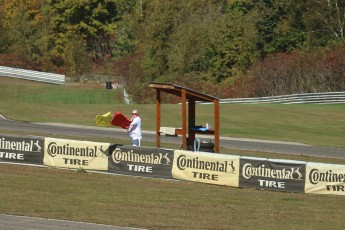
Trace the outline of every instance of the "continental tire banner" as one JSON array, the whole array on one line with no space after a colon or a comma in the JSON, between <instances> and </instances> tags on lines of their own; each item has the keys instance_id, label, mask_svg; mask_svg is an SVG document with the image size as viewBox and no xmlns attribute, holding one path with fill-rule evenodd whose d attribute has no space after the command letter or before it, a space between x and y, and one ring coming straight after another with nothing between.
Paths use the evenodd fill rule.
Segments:
<instances>
[{"instance_id":1,"label":"continental tire banner","mask_svg":"<svg viewBox=\"0 0 345 230\"><path fill-rule=\"evenodd\" d=\"M171 172L174 155L172 150L165 149L144 147L128 146L117 146L111 153L109 159L109 171L114 173L132 175L151 177L166 178L172 178Z\"/></svg>"},{"instance_id":2,"label":"continental tire banner","mask_svg":"<svg viewBox=\"0 0 345 230\"><path fill-rule=\"evenodd\" d=\"M304 193L305 179L306 166L306 162L300 161L279 160L262 158L241 157L240 162L240 187L279 191L290 192L295 192Z\"/></svg>"},{"instance_id":3,"label":"continental tire banner","mask_svg":"<svg viewBox=\"0 0 345 230\"><path fill-rule=\"evenodd\" d=\"M201 152L194 152L179 150L174 151L174 162L172 172L173 178L178 179L199 182L221 185L231 186L238 187L239 181L239 156Z\"/></svg>"},{"instance_id":4,"label":"continental tire banner","mask_svg":"<svg viewBox=\"0 0 345 230\"><path fill-rule=\"evenodd\" d=\"M44 142L44 138L27 136L29 137L22 137L7 135L0 135L0 161L20 163L27 163L43 165L43 156Z\"/></svg>"},{"instance_id":5,"label":"continental tire banner","mask_svg":"<svg viewBox=\"0 0 345 230\"><path fill-rule=\"evenodd\" d=\"M328 164L318 163L307 163L307 176L305 189L305 193L329 194L336 195L345 195L345 165Z\"/></svg>"},{"instance_id":6,"label":"continental tire banner","mask_svg":"<svg viewBox=\"0 0 345 230\"><path fill-rule=\"evenodd\" d=\"M53 138L45 138L44 159L44 165L49 166L72 168L76 169L80 168L92 170L108 170L108 150L111 143L104 143L84 141L72 140L59 139Z\"/></svg>"}]
</instances>

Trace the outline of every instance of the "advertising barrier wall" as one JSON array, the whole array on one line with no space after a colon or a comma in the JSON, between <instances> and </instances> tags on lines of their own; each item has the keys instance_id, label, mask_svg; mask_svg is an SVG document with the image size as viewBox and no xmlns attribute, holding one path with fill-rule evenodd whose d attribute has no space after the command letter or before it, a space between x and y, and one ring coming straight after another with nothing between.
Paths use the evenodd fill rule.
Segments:
<instances>
[{"instance_id":1,"label":"advertising barrier wall","mask_svg":"<svg viewBox=\"0 0 345 230\"><path fill-rule=\"evenodd\" d=\"M309 162L311 163L307 163L307 170L305 190L306 193L329 194L336 195L345 195L345 165L330 164L316 163Z\"/></svg>"},{"instance_id":2,"label":"advertising barrier wall","mask_svg":"<svg viewBox=\"0 0 345 230\"><path fill-rule=\"evenodd\" d=\"M110 153L109 158L109 171L114 173L132 175L152 177L167 178L172 178L171 172L174 155L173 150L164 149L158 148L140 147L132 146L118 146Z\"/></svg>"},{"instance_id":3,"label":"advertising barrier wall","mask_svg":"<svg viewBox=\"0 0 345 230\"><path fill-rule=\"evenodd\" d=\"M7 135L0 135L0 161L19 163L26 163L37 164L42 165L43 163L44 138L31 136L23 137Z\"/></svg>"},{"instance_id":4,"label":"advertising barrier wall","mask_svg":"<svg viewBox=\"0 0 345 230\"><path fill-rule=\"evenodd\" d=\"M99 170L108 171L108 159L110 143L104 143L85 141L69 140L63 139L49 138L45 138L44 159L44 165L48 166L59 167L72 168L76 169L80 168L92 170Z\"/></svg>"},{"instance_id":5,"label":"advertising barrier wall","mask_svg":"<svg viewBox=\"0 0 345 230\"><path fill-rule=\"evenodd\" d=\"M111 173L160 178L175 179L235 187L252 188L264 190L305 193L340 195L345 195L345 165L329 164L279 159L258 158L205 152L196 152L148 147L125 146L116 144L105 143L29 136L24 137L0 134L0 162L25 163L65 168L106 171Z\"/></svg>"},{"instance_id":6,"label":"advertising barrier wall","mask_svg":"<svg viewBox=\"0 0 345 230\"><path fill-rule=\"evenodd\" d=\"M174 162L173 166L172 171L173 178L178 179L199 182L221 185L231 186L238 187L239 181L239 164L240 156L235 156L222 154L218 154L202 152L194 152L179 150L175 150L174 158Z\"/></svg>"},{"instance_id":7,"label":"advertising barrier wall","mask_svg":"<svg viewBox=\"0 0 345 230\"><path fill-rule=\"evenodd\" d=\"M291 192L297 192L302 193L304 192L305 180L306 162L300 161L295 161L272 159L261 158L241 157L240 162L240 171L239 186L246 188L255 188L260 189L280 191Z\"/></svg>"}]
</instances>

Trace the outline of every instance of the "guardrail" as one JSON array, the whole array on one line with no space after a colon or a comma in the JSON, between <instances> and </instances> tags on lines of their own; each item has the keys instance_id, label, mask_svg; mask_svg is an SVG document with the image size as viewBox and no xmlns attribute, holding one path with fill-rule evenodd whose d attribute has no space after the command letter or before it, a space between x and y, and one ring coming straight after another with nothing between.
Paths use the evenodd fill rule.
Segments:
<instances>
[{"instance_id":1,"label":"guardrail","mask_svg":"<svg viewBox=\"0 0 345 230\"><path fill-rule=\"evenodd\" d=\"M246 98L241 98L221 99L219 103L270 103L293 104L311 103L318 104L345 104L345 92L326 92L324 93L314 93L298 94L286 95L266 97Z\"/></svg>"},{"instance_id":2,"label":"guardrail","mask_svg":"<svg viewBox=\"0 0 345 230\"><path fill-rule=\"evenodd\" d=\"M17 78L35 81L45 82L53 84L58 84L63 85L65 81L65 75L58 74L45 72L35 71L16 68L1 66L0 67L0 76L8 77Z\"/></svg>"}]
</instances>

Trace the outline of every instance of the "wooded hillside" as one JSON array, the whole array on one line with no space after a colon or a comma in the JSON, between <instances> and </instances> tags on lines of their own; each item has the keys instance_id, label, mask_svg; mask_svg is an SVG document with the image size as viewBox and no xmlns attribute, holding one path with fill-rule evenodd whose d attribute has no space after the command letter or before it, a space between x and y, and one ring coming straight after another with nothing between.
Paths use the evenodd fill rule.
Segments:
<instances>
[{"instance_id":1,"label":"wooded hillside","mask_svg":"<svg viewBox=\"0 0 345 230\"><path fill-rule=\"evenodd\" d=\"M169 0L0 0L0 65L61 73L71 77L78 77L89 74L108 74L121 76L134 102L141 103L153 102L152 92L147 86L149 81L176 83L222 98L238 97L265 96L298 93L335 91L345 91L345 1L339 0L193 0L185 1Z\"/></svg>"}]
</instances>

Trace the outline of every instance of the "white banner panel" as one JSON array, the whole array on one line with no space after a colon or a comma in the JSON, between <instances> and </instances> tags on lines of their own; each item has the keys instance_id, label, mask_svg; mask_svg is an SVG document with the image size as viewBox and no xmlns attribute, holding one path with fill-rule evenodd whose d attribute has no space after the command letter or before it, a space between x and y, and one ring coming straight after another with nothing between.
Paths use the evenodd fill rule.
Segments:
<instances>
[{"instance_id":1,"label":"white banner panel","mask_svg":"<svg viewBox=\"0 0 345 230\"><path fill-rule=\"evenodd\" d=\"M174 162L172 172L173 178L198 182L229 186L238 187L239 183L239 156L201 152L195 152L179 150L175 150L174 153Z\"/></svg>"},{"instance_id":2,"label":"white banner panel","mask_svg":"<svg viewBox=\"0 0 345 230\"><path fill-rule=\"evenodd\" d=\"M330 164L318 163L308 162L306 170L306 179L305 192L308 193L326 194L339 195L345 195L345 165Z\"/></svg>"},{"instance_id":3,"label":"white banner panel","mask_svg":"<svg viewBox=\"0 0 345 230\"><path fill-rule=\"evenodd\" d=\"M92 170L108 170L108 161L109 149L110 143L104 143L84 141L49 138L45 138L44 159L44 165L57 167L74 168L80 168Z\"/></svg>"}]
</instances>

